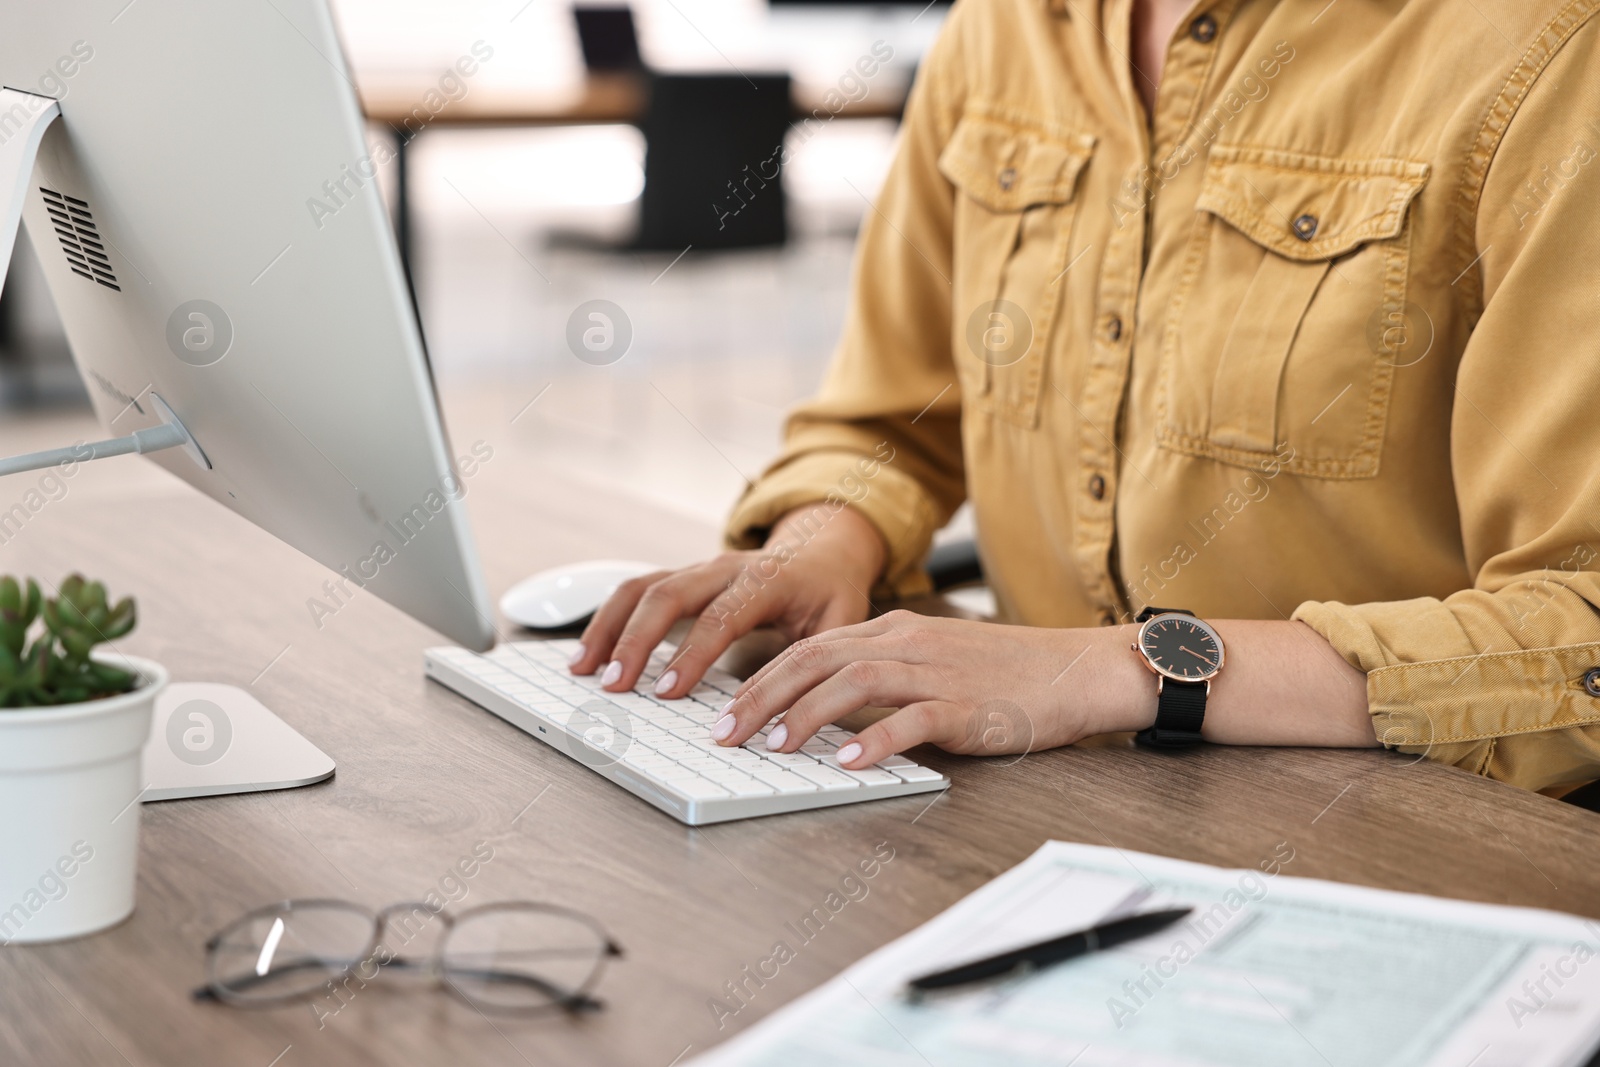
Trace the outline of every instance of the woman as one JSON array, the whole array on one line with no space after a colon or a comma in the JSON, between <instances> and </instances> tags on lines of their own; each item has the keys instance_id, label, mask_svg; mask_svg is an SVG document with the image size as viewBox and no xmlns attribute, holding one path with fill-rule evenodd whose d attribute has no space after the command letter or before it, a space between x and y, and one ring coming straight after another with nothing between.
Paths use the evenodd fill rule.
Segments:
<instances>
[{"instance_id":1,"label":"woman","mask_svg":"<svg viewBox=\"0 0 1600 1067\"><path fill-rule=\"evenodd\" d=\"M964 0L953 11L913 90L895 163L863 233L847 330L820 396L790 419L785 452L735 508L723 557L625 585L590 624L572 668L619 692L637 683L649 652L679 617L699 616L657 692L682 696L734 637L765 623L801 640L747 683L712 733L725 745L744 743L780 714L766 744L792 752L822 725L865 705L898 707L838 756L859 767L921 742L967 752L1064 744L1101 732L1137 730L1147 742L1393 747L1537 790L1559 791L1600 775L1600 584L1593 565L1600 515L1593 404L1600 395L1597 196L1600 192L1600 24L1594 3L1313 0ZM891 614L869 620L868 592L915 593L929 539L965 498L973 503L987 575L1009 626ZM990 732L984 722L996 705L1022 709L1027 729ZM1142 630L1136 618L1154 603L1194 613L1162 615Z\"/></svg>"}]
</instances>

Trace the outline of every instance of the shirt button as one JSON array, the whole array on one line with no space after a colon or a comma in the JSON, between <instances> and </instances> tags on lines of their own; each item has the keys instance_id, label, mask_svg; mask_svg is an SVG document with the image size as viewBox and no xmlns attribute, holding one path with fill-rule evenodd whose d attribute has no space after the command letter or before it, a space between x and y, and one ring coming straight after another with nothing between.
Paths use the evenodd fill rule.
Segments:
<instances>
[{"instance_id":1,"label":"shirt button","mask_svg":"<svg viewBox=\"0 0 1600 1067\"><path fill-rule=\"evenodd\" d=\"M1189 35L1195 41L1202 44L1208 44L1215 38L1217 31L1217 23L1214 17L1209 14L1203 14L1192 21L1189 27Z\"/></svg>"},{"instance_id":2,"label":"shirt button","mask_svg":"<svg viewBox=\"0 0 1600 1067\"><path fill-rule=\"evenodd\" d=\"M1106 325L1106 336L1111 342L1115 342L1119 340L1122 334L1123 326L1120 316L1114 314L1109 316Z\"/></svg>"},{"instance_id":3,"label":"shirt button","mask_svg":"<svg viewBox=\"0 0 1600 1067\"><path fill-rule=\"evenodd\" d=\"M1586 691L1593 696L1600 697L1600 668L1592 668L1584 676L1583 681Z\"/></svg>"},{"instance_id":4,"label":"shirt button","mask_svg":"<svg viewBox=\"0 0 1600 1067\"><path fill-rule=\"evenodd\" d=\"M1310 241L1314 236L1318 228L1319 221L1316 216L1309 214L1302 214L1293 221L1291 227L1296 236L1303 241Z\"/></svg>"},{"instance_id":5,"label":"shirt button","mask_svg":"<svg viewBox=\"0 0 1600 1067\"><path fill-rule=\"evenodd\" d=\"M1106 488L1106 482L1102 475L1096 474L1089 479L1088 487L1091 495L1096 501L1104 500Z\"/></svg>"},{"instance_id":6,"label":"shirt button","mask_svg":"<svg viewBox=\"0 0 1600 1067\"><path fill-rule=\"evenodd\" d=\"M1015 168L1011 167L1005 167L998 175L998 183L1002 189L1008 191L1014 186L1017 175Z\"/></svg>"}]
</instances>

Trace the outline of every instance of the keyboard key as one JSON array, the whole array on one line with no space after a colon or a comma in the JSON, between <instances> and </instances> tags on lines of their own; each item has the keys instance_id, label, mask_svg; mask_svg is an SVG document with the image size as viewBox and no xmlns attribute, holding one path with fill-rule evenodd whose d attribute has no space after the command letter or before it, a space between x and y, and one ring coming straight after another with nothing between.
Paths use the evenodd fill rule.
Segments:
<instances>
[{"instance_id":1,"label":"keyboard key","mask_svg":"<svg viewBox=\"0 0 1600 1067\"><path fill-rule=\"evenodd\" d=\"M789 753L779 753L761 750L757 750L759 755L766 760L776 765L792 769L798 767L811 767L817 765L817 760L805 752Z\"/></svg>"},{"instance_id":2,"label":"keyboard key","mask_svg":"<svg viewBox=\"0 0 1600 1067\"><path fill-rule=\"evenodd\" d=\"M816 791L818 787L800 776L777 768L764 767L755 769L752 773L757 780L772 787L779 793L804 793Z\"/></svg>"},{"instance_id":3,"label":"keyboard key","mask_svg":"<svg viewBox=\"0 0 1600 1067\"><path fill-rule=\"evenodd\" d=\"M883 769L890 770L897 768L906 768L919 766L912 761L900 755L891 755L879 761L876 766Z\"/></svg>"},{"instance_id":4,"label":"keyboard key","mask_svg":"<svg viewBox=\"0 0 1600 1067\"><path fill-rule=\"evenodd\" d=\"M792 772L825 791L859 788L859 783L848 775L836 770L819 765L805 767L792 767Z\"/></svg>"},{"instance_id":5,"label":"keyboard key","mask_svg":"<svg viewBox=\"0 0 1600 1067\"><path fill-rule=\"evenodd\" d=\"M841 769L843 773L865 786L884 786L897 784L900 780L891 772L870 768L860 770Z\"/></svg>"},{"instance_id":6,"label":"keyboard key","mask_svg":"<svg viewBox=\"0 0 1600 1067\"><path fill-rule=\"evenodd\" d=\"M766 796L772 795L778 791L771 785L747 776L741 781L735 782L727 782L719 781L718 784L729 790L733 795L741 797Z\"/></svg>"},{"instance_id":7,"label":"keyboard key","mask_svg":"<svg viewBox=\"0 0 1600 1067\"><path fill-rule=\"evenodd\" d=\"M936 780L943 777L940 773L931 768L915 765L908 767L894 767L890 769L893 774L902 780L908 782L918 782Z\"/></svg>"},{"instance_id":8,"label":"keyboard key","mask_svg":"<svg viewBox=\"0 0 1600 1067\"><path fill-rule=\"evenodd\" d=\"M707 800L731 796L730 792L719 785L708 780L695 778L686 778L671 782L673 788L694 800Z\"/></svg>"}]
</instances>

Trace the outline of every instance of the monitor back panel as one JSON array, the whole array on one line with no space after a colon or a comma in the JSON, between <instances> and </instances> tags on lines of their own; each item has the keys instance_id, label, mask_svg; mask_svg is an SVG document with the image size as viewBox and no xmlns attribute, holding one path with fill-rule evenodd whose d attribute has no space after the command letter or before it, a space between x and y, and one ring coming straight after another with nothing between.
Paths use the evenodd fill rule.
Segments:
<instances>
[{"instance_id":1,"label":"monitor back panel","mask_svg":"<svg viewBox=\"0 0 1600 1067\"><path fill-rule=\"evenodd\" d=\"M108 431L120 435L158 422L147 395L154 391L171 405L213 463L208 472L177 450L152 455L153 461L340 574L471 648L491 645L494 630L461 499L467 490L455 457L493 449L492 441L447 444L422 343L375 175L389 157L382 141L369 144L326 0L239 4L200 0L142 0L128 6L83 0L2 0L0 84L60 100L62 116L46 134L23 215L96 411ZM308 625L315 625L318 590L306 590ZM11 126L0 114L0 139Z\"/></svg>"}]
</instances>

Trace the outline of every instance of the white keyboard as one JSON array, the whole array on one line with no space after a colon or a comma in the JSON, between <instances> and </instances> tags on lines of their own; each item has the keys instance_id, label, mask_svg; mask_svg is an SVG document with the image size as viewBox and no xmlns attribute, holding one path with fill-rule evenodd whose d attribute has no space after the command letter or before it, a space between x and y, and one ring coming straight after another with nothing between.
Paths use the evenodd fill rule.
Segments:
<instances>
[{"instance_id":1,"label":"white keyboard","mask_svg":"<svg viewBox=\"0 0 1600 1067\"><path fill-rule=\"evenodd\" d=\"M846 770L833 755L855 735L828 725L794 754L767 751L765 727L743 747L725 748L710 739L709 728L740 683L735 677L714 667L685 699L663 700L642 692L612 693L601 691L598 676L573 676L565 665L577 643L575 639L507 643L482 656L454 646L426 650L424 667L428 676L690 826L942 790L951 783L940 773L897 755L865 770ZM665 644L655 651L640 687L648 689L675 651Z\"/></svg>"}]
</instances>

